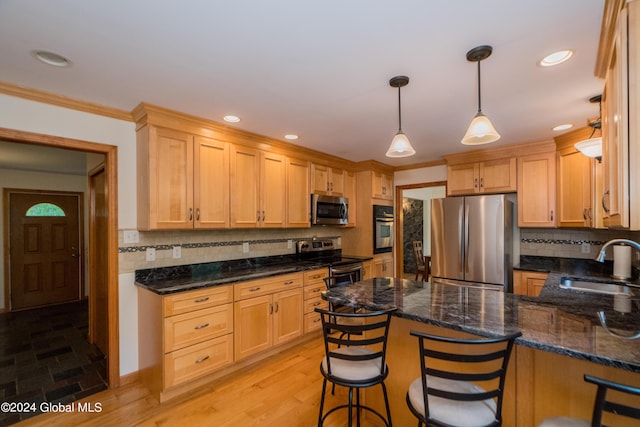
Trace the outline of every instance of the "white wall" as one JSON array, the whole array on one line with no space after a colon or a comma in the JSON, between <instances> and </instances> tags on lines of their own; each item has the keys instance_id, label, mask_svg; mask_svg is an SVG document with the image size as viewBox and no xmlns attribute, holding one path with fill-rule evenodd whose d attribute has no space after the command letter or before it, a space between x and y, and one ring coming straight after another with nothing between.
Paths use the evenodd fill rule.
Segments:
<instances>
[{"instance_id":1,"label":"white wall","mask_svg":"<svg viewBox=\"0 0 640 427\"><path fill-rule=\"evenodd\" d=\"M394 185L399 186L413 184L447 181L447 169L446 165L429 167L395 172L394 177Z\"/></svg>"},{"instance_id":2,"label":"white wall","mask_svg":"<svg viewBox=\"0 0 640 427\"><path fill-rule=\"evenodd\" d=\"M75 139L116 146L118 147L118 229L136 228L136 148L135 127L134 123L91 114L0 94L0 127L30 132ZM137 317L137 298L132 274L119 274L120 296L120 374L124 375L138 370ZM132 319L137 319L132 324Z\"/></svg>"}]
</instances>

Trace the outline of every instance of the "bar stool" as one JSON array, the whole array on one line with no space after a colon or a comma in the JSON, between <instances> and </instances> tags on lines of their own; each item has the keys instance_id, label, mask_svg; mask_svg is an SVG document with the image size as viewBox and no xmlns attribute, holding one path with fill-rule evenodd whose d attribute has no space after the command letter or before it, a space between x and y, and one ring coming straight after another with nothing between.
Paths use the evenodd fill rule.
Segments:
<instances>
[{"instance_id":1,"label":"bar stool","mask_svg":"<svg viewBox=\"0 0 640 427\"><path fill-rule=\"evenodd\" d=\"M421 376L412 382L406 396L407 406L418 419L418 426L451 427L479 427L500 426L502 422L502 401L507 367L515 339L521 336L520 332L513 334L494 338L472 339L462 339L445 337L414 331L410 331L411 335L418 337L421 366ZM443 368L448 362L455 363L455 369Z\"/></svg>"},{"instance_id":2,"label":"bar stool","mask_svg":"<svg viewBox=\"0 0 640 427\"><path fill-rule=\"evenodd\" d=\"M386 362L387 339L391 315L396 309L360 313L334 312L318 308L314 310L321 314L325 352L325 356L320 365L320 371L324 378L318 418L318 426L322 426L327 416L340 409L348 408L348 425L352 426L353 408L356 412L357 426L360 426L360 416L361 410L366 410L374 414L382 420L387 427L391 427L391 417L386 387L384 381L389 371ZM376 410L360 403L360 389L377 385L381 384L386 408L386 418ZM324 413L324 404L327 382L349 388L349 400L347 404L337 406ZM356 391L356 402L353 406L353 390Z\"/></svg>"},{"instance_id":3,"label":"bar stool","mask_svg":"<svg viewBox=\"0 0 640 427\"><path fill-rule=\"evenodd\" d=\"M543 420L538 427L602 427L602 419L605 412L611 413L618 417L625 417L633 419L640 419L640 399L636 407L616 402L607 397L607 391L612 390L636 396L640 396L640 388L638 387L621 384L588 375L584 375L584 380L597 385L596 395L593 410L591 422L580 419L568 417L556 417Z\"/></svg>"}]
</instances>

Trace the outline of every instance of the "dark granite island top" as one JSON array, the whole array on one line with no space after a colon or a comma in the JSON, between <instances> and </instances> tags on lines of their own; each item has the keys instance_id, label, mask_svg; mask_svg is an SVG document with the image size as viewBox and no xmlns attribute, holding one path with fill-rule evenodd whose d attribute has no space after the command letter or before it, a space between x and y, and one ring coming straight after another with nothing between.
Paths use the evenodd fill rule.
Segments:
<instances>
[{"instance_id":1,"label":"dark granite island top","mask_svg":"<svg viewBox=\"0 0 640 427\"><path fill-rule=\"evenodd\" d=\"M551 273L540 297L528 297L481 288L419 282L396 278L375 278L327 291L324 295L329 301L373 310L398 307L397 316L407 319L483 336L492 336L511 333L520 330L524 334L516 342L520 345L613 367L640 373L640 339L631 340L618 337L607 332L600 323L596 312L601 310L606 314L607 326L620 335L630 335L640 331L640 289L633 289L621 302L617 295L614 308L614 295L591 294L561 289L559 285L561 274Z\"/></svg>"}]
</instances>

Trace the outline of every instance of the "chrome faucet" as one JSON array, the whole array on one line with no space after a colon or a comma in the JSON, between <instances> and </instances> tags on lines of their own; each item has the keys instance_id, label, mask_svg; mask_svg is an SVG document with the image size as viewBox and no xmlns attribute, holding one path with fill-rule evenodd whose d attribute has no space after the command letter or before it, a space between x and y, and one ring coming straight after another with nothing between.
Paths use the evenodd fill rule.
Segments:
<instances>
[{"instance_id":1,"label":"chrome faucet","mask_svg":"<svg viewBox=\"0 0 640 427\"><path fill-rule=\"evenodd\" d=\"M622 243L627 244L635 248L640 251L640 244L634 241L626 239L619 238L617 239L613 239L606 242L602 247L598 255L595 260L599 262L604 262L605 256L605 252L608 247L615 244Z\"/></svg>"}]
</instances>

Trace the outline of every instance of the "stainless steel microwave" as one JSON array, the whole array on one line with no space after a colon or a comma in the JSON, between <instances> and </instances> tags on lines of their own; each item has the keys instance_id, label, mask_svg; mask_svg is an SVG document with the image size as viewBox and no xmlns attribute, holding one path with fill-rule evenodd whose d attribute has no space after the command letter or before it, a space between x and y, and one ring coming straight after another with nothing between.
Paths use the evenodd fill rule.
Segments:
<instances>
[{"instance_id":1,"label":"stainless steel microwave","mask_svg":"<svg viewBox=\"0 0 640 427\"><path fill-rule=\"evenodd\" d=\"M348 213L349 209L348 206L349 202L348 198L315 194L311 194L311 223L314 225L344 225L348 224Z\"/></svg>"}]
</instances>

